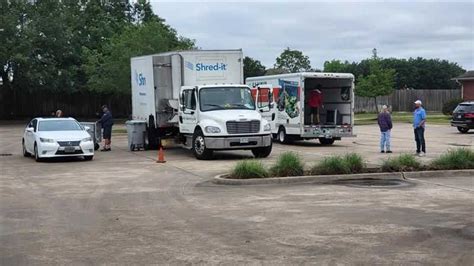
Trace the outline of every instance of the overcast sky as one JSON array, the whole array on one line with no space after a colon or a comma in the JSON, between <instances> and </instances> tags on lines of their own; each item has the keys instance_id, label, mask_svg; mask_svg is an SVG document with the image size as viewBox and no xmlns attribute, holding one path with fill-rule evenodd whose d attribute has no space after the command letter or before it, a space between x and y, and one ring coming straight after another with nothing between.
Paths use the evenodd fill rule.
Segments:
<instances>
[{"instance_id":1,"label":"overcast sky","mask_svg":"<svg viewBox=\"0 0 474 266\"><path fill-rule=\"evenodd\" d=\"M322 69L324 61L334 59L357 61L369 57L373 48L377 48L379 57L407 58L412 57L438 58L456 62L465 69L474 69L474 1L456 2L394 2L378 3L371 1L362 2L348 1L327 2L253 1L214 1L208 2L152 1L154 11L183 36L195 39L197 46L203 49L219 49L242 48L245 55L260 60L266 67L272 67L277 56L287 47L300 50L310 58L313 67Z\"/></svg>"}]
</instances>

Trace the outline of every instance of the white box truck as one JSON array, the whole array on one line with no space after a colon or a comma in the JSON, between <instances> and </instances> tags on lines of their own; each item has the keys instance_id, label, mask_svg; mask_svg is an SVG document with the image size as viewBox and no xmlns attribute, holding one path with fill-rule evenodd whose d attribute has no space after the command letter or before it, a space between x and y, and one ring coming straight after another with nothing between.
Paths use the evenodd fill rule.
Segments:
<instances>
[{"instance_id":1,"label":"white box truck","mask_svg":"<svg viewBox=\"0 0 474 266\"><path fill-rule=\"evenodd\" d=\"M246 78L246 84L250 86L259 106L271 106L269 113L264 116L271 124L273 137L281 143L289 143L295 140L308 139L318 139L322 145L330 145L344 137L354 137L353 127L354 123L354 75L345 73L302 72L298 73L253 77ZM273 95L270 99L265 97L269 93Z\"/></svg>"},{"instance_id":2,"label":"white box truck","mask_svg":"<svg viewBox=\"0 0 474 266\"><path fill-rule=\"evenodd\" d=\"M169 52L131 58L132 115L132 119L147 121L148 143L152 146L158 145L159 141L164 138L173 138L185 147L192 150L198 159L211 159L214 150L235 150L240 149L251 150L255 157L266 157L270 154L272 149L270 125L266 119L262 119L261 111L257 107L252 97L250 88L243 84L243 54L240 50L198 50Z\"/></svg>"}]
</instances>

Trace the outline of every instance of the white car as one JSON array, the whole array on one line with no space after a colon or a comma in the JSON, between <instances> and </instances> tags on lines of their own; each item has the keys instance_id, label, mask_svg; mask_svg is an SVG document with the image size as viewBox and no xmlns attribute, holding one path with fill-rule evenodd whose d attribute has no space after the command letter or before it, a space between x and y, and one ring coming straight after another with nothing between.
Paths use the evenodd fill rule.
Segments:
<instances>
[{"instance_id":1,"label":"white car","mask_svg":"<svg viewBox=\"0 0 474 266\"><path fill-rule=\"evenodd\" d=\"M33 154L37 162L45 158L62 157L83 156L85 160L92 160L94 155L94 143L91 137L87 131L88 127L83 127L79 122L72 118L35 118L29 122L25 129L22 141L23 155L28 158Z\"/></svg>"}]
</instances>

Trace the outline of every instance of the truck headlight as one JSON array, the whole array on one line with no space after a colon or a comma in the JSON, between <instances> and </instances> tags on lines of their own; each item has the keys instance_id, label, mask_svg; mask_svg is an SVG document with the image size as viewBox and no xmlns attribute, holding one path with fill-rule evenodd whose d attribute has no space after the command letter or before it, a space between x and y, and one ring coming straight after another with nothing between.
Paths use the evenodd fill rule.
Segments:
<instances>
[{"instance_id":1,"label":"truck headlight","mask_svg":"<svg viewBox=\"0 0 474 266\"><path fill-rule=\"evenodd\" d=\"M209 133L220 133L221 131L219 127L211 126L206 126L205 129L206 132Z\"/></svg>"},{"instance_id":2,"label":"truck headlight","mask_svg":"<svg viewBox=\"0 0 474 266\"><path fill-rule=\"evenodd\" d=\"M271 131L271 127L270 124L266 124L264 127L264 131Z\"/></svg>"},{"instance_id":3,"label":"truck headlight","mask_svg":"<svg viewBox=\"0 0 474 266\"><path fill-rule=\"evenodd\" d=\"M43 143L54 143L56 142L52 139L44 138L40 138L40 141Z\"/></svg>"},{"instance_id":4,"label":"truck headlight","mask_svg":"<svg viewBox=\"0 0 474 266\"><path fill-rule=\"evenodd\" d=\"M92 141L92 138L90 137L86 138L85 138L80 141L82 142L88 142Z\"/></svg>"}]
</instances>

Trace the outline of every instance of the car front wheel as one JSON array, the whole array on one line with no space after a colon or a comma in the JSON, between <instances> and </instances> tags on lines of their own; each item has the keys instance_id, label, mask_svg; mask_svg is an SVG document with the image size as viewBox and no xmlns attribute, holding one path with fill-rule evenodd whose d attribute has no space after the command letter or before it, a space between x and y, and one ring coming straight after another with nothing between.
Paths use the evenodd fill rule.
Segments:
<instances>
[{"instance_id":1,"label":"car front wheel","mask_svg":"<svg viewBox=\"0 0 474 266\"><path fill-rule=\"evenodd\" d=\"M34 154L36 162L41 162L42 160L39 155L37 144L35 142L34 149Z\"/></svg>"},{"instance_id":2,"label":"car front wheel","mask_svg":"<svg viewBox=\"0 0 474 266\"><path fill-rule=\"evenodd\" d=\"M459 132L464 134L465 133L466 133L470 130L468 129L470 128L458 127L457 128Z\"/></svg>"},{"instance_id":3,"label":"car front wheel","mask_svg":"<svg viewBox=\"0 0 474 266\"><path fill-rule=\"evenodd\" d=\"M93 156L84 156L84 160L87 161L91 161L93 158Z\"/></svg>"},{"instance_id":4,"label":"car front wheel","mask_svg":"<svg viewBox=\"0 0 474 266\"><path fill-rule=\"evenodd\" d=\"M24 141L22 143L22 152L24 157L30 157L31 155L26 149Z\"/></svg>"}]
</instances>

